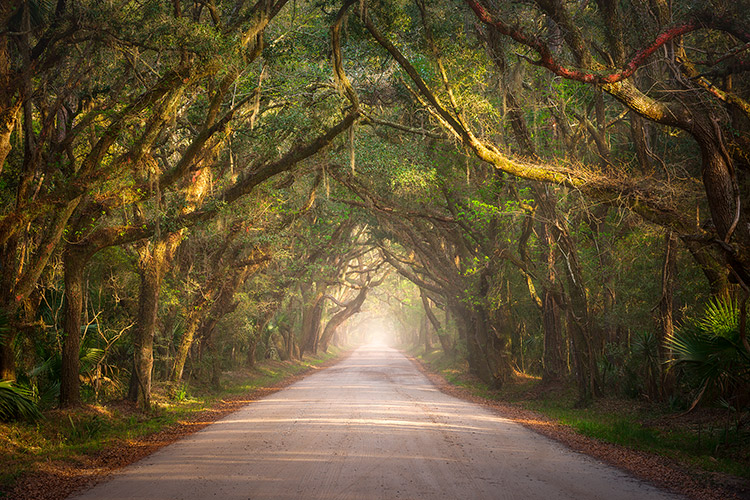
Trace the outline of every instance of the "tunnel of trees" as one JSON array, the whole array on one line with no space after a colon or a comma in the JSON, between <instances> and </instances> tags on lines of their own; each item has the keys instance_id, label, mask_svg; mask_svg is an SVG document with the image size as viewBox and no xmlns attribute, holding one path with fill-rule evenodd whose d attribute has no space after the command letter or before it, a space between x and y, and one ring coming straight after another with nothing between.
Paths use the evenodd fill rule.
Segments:
<instances>
[{"instance_id":1,"label":"tunnel of trees","mask_svg":"<svg viewBox=\"0 0 750 500\"><path fill-rule=\"evenodd\" d=\"M491 387L501 387L523 373L548 383L574 380L581 405L607 393L692 403L720 401L746 409L750 392L750 346L746 334L750 268L750 9L744 1L636 0L357 0L7 0L0 9L0 377L5 387L62 408L100 399L125 397L148 409L154 383L180 384L198 378L219 383L221 372L265 358L294 359L379 329L391 330L399 343L433 346L467 362L471 372Z\"/></svg>"}]
</instances>

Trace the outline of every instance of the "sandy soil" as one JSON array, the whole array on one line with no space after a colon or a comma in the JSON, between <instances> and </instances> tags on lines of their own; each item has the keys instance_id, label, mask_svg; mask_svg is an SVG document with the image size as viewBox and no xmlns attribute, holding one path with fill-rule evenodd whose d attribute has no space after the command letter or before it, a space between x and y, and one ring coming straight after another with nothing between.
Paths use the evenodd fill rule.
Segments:
<instances>
[{"instance_id":1,"label":"sandy soil","mask_svg":"<svg viewBox=\"0 0 750 500\"><path fill-rule=\"evenodd\" d=\"M678 497L655 488L597 460L575 452L504 417L491 409L441 393L406 357L393 349L372 346L361 348L343 362L308 377L275 394L251 404L212 425L114 474L112 479L74 497L78 500L101 499L370 499L520 499L665 499Z\"/></svg>"}]
</instances>

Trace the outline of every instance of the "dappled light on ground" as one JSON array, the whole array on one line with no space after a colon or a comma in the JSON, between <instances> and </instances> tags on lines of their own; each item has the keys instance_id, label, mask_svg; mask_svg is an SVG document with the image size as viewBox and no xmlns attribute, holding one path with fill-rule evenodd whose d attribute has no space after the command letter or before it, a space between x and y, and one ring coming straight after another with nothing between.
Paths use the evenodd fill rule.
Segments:
<instances>
[{"instance_id":1,"label":"dappled light on ground","mask_svg":"<svg viewBox=\"0 0 750 500\"><path fill-rule=\"evenodd\" d=\"M439 499L472 498L645 498L652 499L669 497L619 472L574 453L480 407L440 393L407 359L393 349L372 344L359 348L348 360L303 380L278 393L257 402L192 436L155 454L119 475L115 480L85 494L81 499L190 499L194 498L251 499L382 499L408 498Z\"/></svg>"}]
</instances>

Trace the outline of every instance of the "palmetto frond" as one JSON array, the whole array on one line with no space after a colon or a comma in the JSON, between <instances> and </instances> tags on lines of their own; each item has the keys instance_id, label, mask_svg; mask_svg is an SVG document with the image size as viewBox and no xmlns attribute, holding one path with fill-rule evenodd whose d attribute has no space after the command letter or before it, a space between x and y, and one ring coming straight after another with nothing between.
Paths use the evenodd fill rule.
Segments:
<instances>
[{"instance_id":1,"label":"palmetto frond","mask_svg":"<svg viewBox=\"0 0 750 500\"><path fill-rule=\"evenodd\" d=\"M710 302L701 318L685 326L666 339L665 346L674 353L674 359L670 362L674 366L680 366L689 374L697 378L700 387L717 389L723 397L731 397L735 392L747 390L750 368L750 355L741 343L739 333L739 309L734 301L714 299Z\"/></svg>"},{"instance_id":2,"label":"palmetto frond","mask_svg":"<svg viewBox=\"0 0 750 500\"><path fill-rule=\"evenodd\" d=\"M9 380L0 381L0 420L6 421L20 418L33 419L39 418L41 415L34 399L32 392L28 389Z\"/></svg>"},{"instance_id":3,"label":"palmetto frond","mask_svg":"<svg viewBox=\"0 0 750 500\"><path fill-rule=\"evenodd\" d=\"M715 299L710 301L703 315L697 322L700 329L707 334L729 338L738 335L739 321L739 308L735 300Z\"/></svg>"}]
</instances>

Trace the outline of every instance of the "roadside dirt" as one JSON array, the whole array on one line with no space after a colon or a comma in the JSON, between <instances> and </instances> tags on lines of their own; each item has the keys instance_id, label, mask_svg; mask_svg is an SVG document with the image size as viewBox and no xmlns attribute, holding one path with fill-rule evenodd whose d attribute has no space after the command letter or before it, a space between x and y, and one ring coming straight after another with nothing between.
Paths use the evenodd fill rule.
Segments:
<instances>
[{"instance_id":1,"label":"roadside dirt","mask_svg":"<svg viewBox=\"0 0 750 500\"><path fill-rule=\"evenodd\" d=\"M453 500L465 498L488 500L544 499L569 500L678 500L685 498L655 487L598 460L579 453L523 427L488 408L441 393L404 355L386 346L370 345L358 348L352 355L329 369L315 373L289 387L249 405L206 428L114 474L112 478L74 496L70 500L202 500L219 497L224 500Z\"/></svg>"},{"instance_id":2,"label":"roadside dirt","mask_svg":"<svg viewBox=\"0 0 750 500\"><path fill-rule=\"evenodd\" d=\"M582 435L567 426L557 423L538 413L513 405L476 396L466 389L451 384L440 375L430 371L421 360L406 355L425 376L443 392L458 398L485 406L510 419L538 433L555 440L574 450L594 457L604 462L626 471L639 478L696 500L727 500L731 499L750 500L750 484L742 479L720 474L712 474L696 470L661 456L633 450Z\"/></svg>"},{"instance_id":3,"label":"roadside dirt","mask_svg":"<svg viewBox=\"0 0 750 500\"><path fill-rule=\"evenodd\" d=\"M343 353L338 357L327 361L271 386L260 388L249 393L227 398L185 420L156 433L135 439L121 440L114 445L103 449L94 455L85 456L75 461L48 461L40 466L38 470L24 475L16 483L15 487L4 496L0 491L0 499L15 500L61 500L67 498L71 493L98 482L114 471L136 462L162 448L200 430L218 420L253 402L276 392L302 379L310 374L328 367L342 360L349 353ZM131 403L122 401L118 406L118 410L125 414L143 415Z\"/></svg>"},{"instance_id":4,"label":"roadside dirt","mask_svg":"<svg viewBox=\"0 0 750 500\"><path fill-rule=\"evenodd\" d=\"M474 396L464 389L452 385L440 376L427 370L418 360L411 358L412 363L442 392L460 399L479 404L501 415L560 443L575 451L589 455L628 472L634 476L694 499L750 499L750 489L746 483L733 481L728 477L697 472L665 458L601 442L578 434L568 427L557 424L538 414L518 407ZM123 441L102 451L94 456L86 457L77 462L49 462L34 473L22 478L6 498L21 499L58 500L100 481L111 473L137 461L174 442L193 433L257 400L276 392L321 369L337 363L341 357L309 370L273 387L264 388L226 400L186 421L155 434L140 439Z\"/></svg>"}]
</instances>

